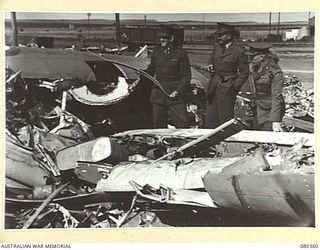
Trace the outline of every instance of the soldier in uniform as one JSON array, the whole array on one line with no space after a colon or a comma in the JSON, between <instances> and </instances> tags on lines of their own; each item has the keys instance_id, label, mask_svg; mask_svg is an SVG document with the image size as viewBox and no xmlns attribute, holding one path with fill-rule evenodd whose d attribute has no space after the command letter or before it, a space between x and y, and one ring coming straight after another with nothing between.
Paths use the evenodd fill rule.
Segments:
<instances>
[{"instance_id":1,"label":"soldier in uniform","mask_svg":"<svg viewBox=\"0 0 320 250\"><path fill-rule=\"evenodd\" d=\"M271 44L267 43L249 43L248 46L251 53L251 57L253 79L255 88L256 104L256 129L260 130L280 132L282 131L282 120L285 108L284 101L282 94L283 84L284 80L282 71L278 64L279 59L276 55L270 52Z\"/></svg>"},{"instance_id":2,"label":"soldier in uniform","mask_svg":"<svg viewBox=\"0 0 320 250\"><path fill-rule=\"evenodd\" d=\"M174 45L175 38L172 27L166 26L163 31L159 33L160 44L161 46L155 48L152 54L150 63L146 71L148 73L156 78L161 84L162 88L154 84L152 88L150 100L153 106L153 128L166 128L168 124L168 112L170 112L175 128L184 128L188 127L188 118L185 100L183 99L191 80L191 71L189 58L185 50Z\"/></svg>"},{"instance_id":3,"label":"soldier in uniform","mask_svg":"<svg viewBox=\"0 0 320 250\"><path fill-rule=\"evenodd\" d=\"M217 39L213 46L212 53L208 63L208 70L212 72L211 78L207 90L207 97L208 95L205 125L206 128L214 128L234 117L234 107L236 96L240 89L243 83L247 80L249 72L248 65L248 58L245 52L245 48L235 42L233 38L235 31L234 26L221 23L219 23L216 35Z\"/></svg>"}]
</instances>

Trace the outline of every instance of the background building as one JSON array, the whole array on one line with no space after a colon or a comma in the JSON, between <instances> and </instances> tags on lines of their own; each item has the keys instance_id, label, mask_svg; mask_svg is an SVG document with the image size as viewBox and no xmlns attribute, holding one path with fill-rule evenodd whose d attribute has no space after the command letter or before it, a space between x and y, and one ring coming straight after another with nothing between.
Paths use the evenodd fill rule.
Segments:
<instances>
[{"instance_id":1,"label":"background building","mask_svg":"<svg viewBox=\"0 0 320 250\"><path fill-rule=\"evenodd\" d=\"M82 19L78 20L17 20L18 43L23 44L28 44L31 40L35 41L40 39L49 38L54 39L53 47L67 47L73 45L78 47L87 46L95 46L101 44L114 44L116 36L116 26L114 20L92 19L89 23L87 19ZM237 38L244 41L269 41L273 42L290 41L308 41L312 42L314 39L314 27L315 19L314 17L307 21L261 23L257 22L228 22L226 23L234 25L238 33ZM160 22L152 19L144 20L121 20L121 28L131 27L143 25L144 26L150 26L164 24L174 24L184 28L184 43L212 43L213 35L217 28L217 22L191 21ZM5 20L5 36L6 44L9 45L12 32L10 20Z\"/></svg>"}]
</instances>

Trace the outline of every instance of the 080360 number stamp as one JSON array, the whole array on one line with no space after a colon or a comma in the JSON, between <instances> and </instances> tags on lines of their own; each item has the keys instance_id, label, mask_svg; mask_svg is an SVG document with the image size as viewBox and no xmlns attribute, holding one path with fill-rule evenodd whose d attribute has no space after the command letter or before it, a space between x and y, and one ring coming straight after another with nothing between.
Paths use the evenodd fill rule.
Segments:
<instances>
[{"instance_id":1,"label":"080360 number stamp","mask_svg":"<svg viewBox=\"0 0 320 250\"><path fill-rule=\"evenodd\" d=\"M300 244L300 248L307 249L317 249L319 245L317 244Z\"/></svg>"}]
</instances>

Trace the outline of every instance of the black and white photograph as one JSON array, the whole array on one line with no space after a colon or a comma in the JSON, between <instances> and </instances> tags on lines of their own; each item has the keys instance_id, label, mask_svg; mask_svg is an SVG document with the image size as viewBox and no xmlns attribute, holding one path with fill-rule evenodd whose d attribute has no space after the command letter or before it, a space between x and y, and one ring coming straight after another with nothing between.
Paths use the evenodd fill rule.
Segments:
<instances>
[{"instance_id":1,"label":"black and white photograph","mask_svg":"<svg viewBox=\"0 0 320 250\"><path fill-rule=\"evenodd\" d=\"M5 118L5 166L3 182L4 231L41 230L116 229L212 227L216 228L263 227L297 227L314 229L316 225L314 104L316 11L276 11L182 12L100 12L87 10L82 12L24 11L5 11L3 21L4 32Z\"/></svg>"}]
</instances>

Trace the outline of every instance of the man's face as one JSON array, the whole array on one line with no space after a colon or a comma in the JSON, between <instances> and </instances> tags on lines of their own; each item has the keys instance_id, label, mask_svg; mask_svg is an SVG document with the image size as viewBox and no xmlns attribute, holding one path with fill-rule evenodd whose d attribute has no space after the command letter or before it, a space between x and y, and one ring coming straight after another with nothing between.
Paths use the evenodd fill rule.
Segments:
<instances>
[{"instance_id":1,"label":"man's face","mask_svg":"<svg viewBox=\"0 0 320 250\"><path fill-rule=\"evenodd\" d=\"M253 67L257 69L258 68L262 66L263 66L264 58L267 56L263 54L258 54L254 56L252 60Z\"/></svg>"},{"instance_id":2,"label":"man's face","mask_svg":"<svg viewBox=\"0 0 320 250\"><path fill-rule=\"evenodd\" d=\"M162 47L166 47L170 45L169 44L173 41L173 37L169 35L162 35L164 36L160 36L160 43Z\"/></svg>"},{"instance_id":3,"label":"man's face","mask_svg":"<svg viewBox=\"0 0 320 250\"><path fill-rule=\"evenodd\" d=\"M231 41L231 35L228 33L221 33L223 34L218 34L217 39L219 43L219 44L224 45L225 45Z\"/></svg>"}]
</instances>

